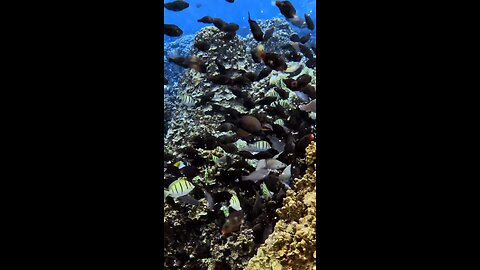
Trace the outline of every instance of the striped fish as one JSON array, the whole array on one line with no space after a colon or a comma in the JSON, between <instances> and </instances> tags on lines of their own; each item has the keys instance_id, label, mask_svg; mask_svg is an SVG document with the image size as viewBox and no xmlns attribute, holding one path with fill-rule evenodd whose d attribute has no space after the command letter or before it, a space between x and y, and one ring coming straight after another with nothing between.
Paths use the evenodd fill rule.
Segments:
<instances>
[{"instance_id":1,"label":"striped fish","mask_svg":"<svg viewBox=\"0 0 480 270\"><path fill-rule=\"evenodd\" d=\"M277 101L276 101L272 103L272 106L279 107L277 106L288 107L290 106L290 101L286 99L282 99Z\"/></svg>"},{"instance_id":2,"label":"striped fish","mask_svg":"<svg viewBox=\"0 0 480 270\"><path fill-rule=\"evenodd\" d=\"M166 196L170 196L174 198L176 198L187 195L188 194L195 188L195 186L184 178L180 178L170 184L167 191L165 193Z\"/></svg>"},{"instance_id":3,"label":"striped fish","mask_svg":"<svg viewBox=\"0 0 480 270\"><path fill-rule=\"evenodd\" d=\"M191 107L195 105L195 101L194 100L191 96L186 95L182 95L181 94L180 99L182 103L183 104L187 106Z\"/></svg>"},{"instance_id":4,"label":"striped fish","mask_svg":"<svg viewBox=\"0 0 480 270\"><path fill-rule=\"evenodd\" d=\"M272 96L279 98L280 96L277 91L271 90L269 91L264 95L269 97Z\"/></svg>"},{"instance_id":5,"label":"striped fish","mask_svg":"<svg viewBox=\"0 0 480 270\"><path fill-rule=\"evenodd\" d=\"M269 149L271 149L271 145L266 141L258 141L256 142L247 146L248 150L254 152L261 152L266 151Z\"/></svg>"},{"instance_id":6,"label":"striped fish","mask_svg":"<svg viewBox=\"0 0 480 270\"><path fill-rule=\"evenodd\" d=\"M242 210L238 197L234 194L232 194L232 197L230 199L229 204L230 202L230 207L231 207L236 210L238 211Z\"/></svg>"},{"instance_id":7,"label":"striped fish","mask_svg":"<svg viewBox=\"0 0 480 270\"><path fill-rule=\"evenodd\" d=\"M284 125L284 121L281 119L276 119L278 120L274 121L274 125L275 124L282 126Z\"/></svg>"}]
</instances>

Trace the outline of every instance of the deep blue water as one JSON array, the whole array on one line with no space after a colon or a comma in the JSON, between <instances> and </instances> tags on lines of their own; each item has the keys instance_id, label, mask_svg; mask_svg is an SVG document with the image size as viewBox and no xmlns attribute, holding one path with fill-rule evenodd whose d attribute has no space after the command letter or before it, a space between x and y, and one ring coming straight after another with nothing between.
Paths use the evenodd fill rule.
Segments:
<instances>
[{"instance_id":1,"label":"deep blue water","mask_svg":"<svg viewBox=\"0 0 480 270\"><path fill-rule=\"evenodd\" d=\"M175 24L183 30L184 35L193 34L206 26L212 26L212 24L205 24L196 21L204 16L218 17L228 23L236 23L242 28L249 30L248 19L248 11L253 20L263 20L275 17L284 18L275 4L275 0L235 0L234 4L223 0L186 0L191 5L187 8L177 12L168 10L164 8L164 23L169 24ZM317 3L313 0L290 0L297 12L297 15L304 19L304 13L309 14L314 22L316 21L316 15L315 8ZM177 39L164 35L166 42ZM241 35L246 30L237 32ZM170 0L163 3L172 2Z\"/></svg>"}]
</instances>

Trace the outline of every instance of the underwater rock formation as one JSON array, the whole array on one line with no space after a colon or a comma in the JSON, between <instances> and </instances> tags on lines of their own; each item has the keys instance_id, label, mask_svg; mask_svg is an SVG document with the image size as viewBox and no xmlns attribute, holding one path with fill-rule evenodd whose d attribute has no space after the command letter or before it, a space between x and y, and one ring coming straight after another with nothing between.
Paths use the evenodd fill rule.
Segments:
<instances>
[{"instance_id":1,"label":"underwater rock formation","mask_svg":"<svg viewBox=\"0 0 480 270\"><path fill-rule=\"evenodd\" d=\"M265 242L258 250L256 255L249 262L245 270L255 270L259 269L268 270L309 270L316 269L316 166L315 162L316 146L315 142L312 142L307 149L306 160L309 167L306 174L300 179L296 180L293 189L287 191L287 196L284 200L284 206L276 211L280 219L277 223L273 232Z\"/></svg>"},{"instance_id":2,"label":"underwater rock formation","mask_svg":"<svg viewBox=\"0 0 480 270\"><path fill-rule=\"evenodd\" d=\"M259 196L254 192L251 183L235 182L235 177L229 176L220 163L214 161L227 153L221 148L201 149L195 147L192 137L208 135L218 138L223 135L234 135L233 131L220 131L219 126L226 119L223 115L212 113L212 103L236 110L241 113L256 114L263 114L270 123L277 119L265 111L267 106L255 106L247 109L231 91L230 86L212 83L207 77L221 74L215 61L220 61L227 70L231 69L247 72L253 71L257 73L266 66L262 63L254 63L249 50L258 44L252 37L243 38L237 35L232 40L224 40L225 34L212 25L204 28L182 44L190 44L189 46L177 45L178 50L189 53L180 55L185 56L194 55L204 62L207 68L207 73L175 66L169 72L175 73L176 68L180 69L177 82L172 74L174 83L167 87L169 95L165 98L165 113L170 124L165 139L165 154L174 157L174 161L187 160L186 150L193 148L208 162L209 166L198 166L198 175L189 180L197 187L189 194L199 201L199 206L189 205L168 197L164 207L165 248L164 253L164 269L203 269L207 270L224 269L240 270L247 269L247 265L259 247L273 230L273 226L281 228L288 226L300 234L303 230L289 223L291 219L285 218L285 210L278 212L277 208L282 205L283 195L278 192L269 198L258 200ZM296 95L285 86L283 80L288 75L273 71L264 78L238 88L246 92L255 100L259 100L274 92L274 86L281 86L287 92L287 98L279 105L288 108L298 107L302 102ZM239 230L223 236L221 230L227 219L220 209L222 202L228 202L232 191L236 192L246 215L245 223L241 225ZM293 32L286 21L278 19L258 21L263 30L276 25L274 33L265 46L267 50L282 50L277 43L287 42L289 35ZM202 188L206 187L217 202L213 210L209 209ZM316 70L304 67L293 79L303 74L309 74L313 77L310 84L315 85ZM193 46L193 42L207 41L211 47L203 52ZM290 198L284 207L294 207L287 203L294 200L302 192L287 190L287 194ZM212 101L203 105L196 104L210 91L214 93ZM186 106L178 96L190 96L197 103L193 106ZM262 206L257 213L252 213L257 201L261 201ZM311 235L307 235L303 245L310 248ZM298 204L300 215L308 207L304 204ZM296 264L302 261L292 255L288 257ZM298 187L303 185L305 176L294 185ZM303 222L302 216L294 217L295 222ZM174 179L163 179L165 187ZM232 162L246 161L234 156ZM277 215L284 221L276 225ZM279 264L289 263L279 259ZM289 67L299 63L287 63ZM252 163L253 170L257 164Z\"/></svg>"}]
</instances>

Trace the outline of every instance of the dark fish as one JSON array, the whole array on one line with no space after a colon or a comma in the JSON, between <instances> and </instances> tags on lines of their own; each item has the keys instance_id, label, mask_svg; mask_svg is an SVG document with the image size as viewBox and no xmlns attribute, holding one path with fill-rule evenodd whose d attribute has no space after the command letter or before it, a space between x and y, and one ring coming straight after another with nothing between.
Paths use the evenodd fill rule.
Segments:
<instances>
[{"instance_id":1,"label":"dark fish","mask_svg":"<svg viewBox=\"0 0 480 270\"><path fill-rule=\"evenodd\" d=\"M189 67L189 62L188 58L184 57L168 57L168 61L171 62L172 62L182 67L187 68Z\"/></svg>"},{"instance_id":2,"label":"dark fish","mask_svg":"<svg viewBox=\"0 0 480 270\"><path fill-rule=\"evenodd\" d=\"M219 127L219 131L224 132L231 131L229 130L236 131L237 127L233 124L228 122L226 122L222 123Z\"/></svg>"},{"instance_id":3,"label":"dark fish","mask_svg":"<svg viewBox=\"0 0 480 270\"><path fill-rule=\"evenodd\" d=\"M263 39L264 42L267 42L269 38L273 36L274 28L275 27L272 27L268 29L265 33Z\"/></svg>"},{"instance_id":4,"label":"dark fish","mask_svg":"<svg viewBox=\"0 0 480 270\"><path fill-rule=\"evenodd\" d=\"M282 139L287 137L288 134L287 133L285 129L281 126L277 124L273 124L272 127L274 131L274 132L278 138Z\"/></svg>"},{"instance_id":5,"label":"dark fish","mask_svg":"<svg viewBox=\"0 0 480 270\"><path fill-rule=\"evenodd\" d=\"M264 78L268 76L271 72L273 70L269 67L265 67L265 68L261 70L258 76L257 80L259 81Z\"/></svg>"},{"instance_id":6,"label":"dark fish","mask_svg":"<svg viewBox=\"0 0 480 270\"><path fill-rule=\"evenodd\" d=\"M242 104L247 110L251 110L251 109L255 108L255 102L252 98L248 97L247 98L243 98L243 100Z\"/></svg>"},{"instance_id":7,"label":"dark fish","mask_svg":"<svg viewBox=\"0 0 480 270\"><path fill-rule=\"evenodd\" d=\"M225 75L219 74L221 75L216 75L207 77L207 79L216 84L224 85L228 85L232 83L232 82L231 78Z\"/></svg>"},{"instance_id":8,"label":"dark fish","mask_svg":"<svg viewBox=\"0 0 480 270\"><path fill-rule=\"evenodd\" d=\"M252 211L253 218L256 218L260 212L261 210L261 197L258 191L255 188L255 202Z\"/></svg>"},{"instance_id":9,"label":"dark fish","mask_svg":"<svg viewBox=\"0 0 480 270\"><path fill-rule=\"evenodd\" d=\"M261 59L257 54L256 50L254 49L251 50L251 55L254 62L257 63L261 63Z\"/></svg>"},{"instance_id":10,"label":"dark fish","mask_svg":"<svg viewBox=\"0 0 480 270\"><path fill-rule=\"evenodd\" d=\"M230 3L234 3L234 0L225 0Z\"/></svg>"},{"instance_id":11,"label":"dark fish","mask_svg":"<svg viewBox=\"0 0 480 270\"><path fill-rule=\"evenodd\" d=\"M269 105L273 102L276 101L277 97L273 96L269 96L265 97L258 101L257 104L262 105L262 106L265 105Z\"/></svg>"},{"instance_id":12,"label":"dark fish","mask_svg":"<svg viewBox=\"0 0 480 270\"><path fill-rule=\"evenodd\" d=\"M234 32L238 30L239 29L239 25L235 23L228 23L223 26L221 30L225 32Z\"/></svg>"},{"instance_id":13,"label":"dark fish","mask_svg":"<svg viewBox=\"0 0 480 270\"><path fill-rule=\"evenodd\" d=\"M169 35L167 36L177 37L182 35L183 33L183 32L179 27L174 24L164 24L164 34Z\"/></svg>"},{"instance_id":14,"label":"dark fish","mask_svg":"<svg viewBox=\"0 0 480 270\"><path fill-rule=\"evenodd\" d=\"M239 169L246 168L253 169L253 168L249 163L244 160L242 160L234 162L231 166L233 168Z\"/></svg>"},{"instance_id":15,"label":"dark fish","mask_svg":"<svg viewBox=\"0 0 480 270\"><path fill-rule=\"evenodd\" d=\"M259 45L258 47L257 45L256 51L257 55L262 59L265 64L275 70L280 71L284 71L287 69L287 65L280 55L273 53L265 52L264 49L263 45Z\"/></svg>"},{"instance_id":16,"label":"dark fish","mask_svg":"<svg viewBox=\"0 0 480 270\"><path fill-rule=\"evenodd\" d=\"M314 25L313 21L309 15L305 13L304 15L305 19L308 29L313 30L314 30Z\"/></svg>"},{"instance_id":17,"label":"dark fish","mask_svg":"<svg viewBox=\"0 0 480 270\"><path fill-rule=\"evenodd\" d=\"M293 91L297 91L299 89L298 82L296 80L289 78L285 79L283 81L288 88Z\"/></svg>"},{"instance_id":18,"label":"dark fish","mask_svg":"<svg viewBox=\"0 0 480 270\"><path fill-rule=\"evenodd\" d=\"M306 74L304 74L300 76L296 79L298 87L301 88L305 87L306 86L310 83L311 79L312 79L310 75Z\"/></svg>"},{"instance_id":19,"label":"dark fish","mask_svg":"<svg viewBox=\"0 0 480 270\"><path fill-rule=\"evenodd\" d=\"M185 195L185 196L178 197L177 199L185 203L190 204L196 206L199 204L198 200L197 200L189 195Z\"/></svg>"},{"instance_id":20,"label":"dark fish","mask_svg":"<svg viewBox=\"0 0 480 270\"><path fill-rule=\"evenodd\" d=\"M246 73L242 76L248 79L252 82L257 81L258 79L258 78L257 74L256 74L252 72L248 72Z\"/></svg>"},{"instance_id":21,"label":"dark fish","mask_svg":"<svg viewBox=\"0 0 480 270\"><path fill-rule=\"evenodd\" d=\"M304 36L300 38L299 42L303 44L304 44L309 41L311 37L311 33L309 33Z\"/></svg>"},{"instance_id":22,"label":"dark fish","mask_svg":"<svg viewBox=\"0 0 480 270\"><path fill-rule=\"evenodd\" d=\"M237 97L240 98L244 98L248 97L248 93L247 92L240 89L236 87L230 87L229 89L232 93L233 94Z\"/></svg>"},{"instance_id":23,"label":"dark fish","mask_svg":"<svg viewBox=\"0 0 480 270\"><path fill-rule=\"evenodd\" d=\"M229 215L228 219L222 228L222 234L224 235L228 235L232 232L235 232L239 230L245 219L245 214L241 211L234 211Z\"/></svg>"},{"instance_id":24,"label":"dark fish","mask_svg":"<svg viewBox=\"0 0 480 270\"><path fill-rule=\"evenodd\" d=\"M237 136L240 138L241 138L245 140L247 138L252 137L252 134L248 132L241 128L238 128L236 131Z\"/></svg>"},{"instance_id":25,"label":"dark fish","mask_svg":"<svg viewBox=\"0 0 480 270\"><path fill-rule=\"evenodd\" d=\"M256 159L268 159L273 157L275 155L269 151L263 151L258 153L253 156L255 160Z\"/></svg>"},{"instance_id":26,"label":"dark fish","mask_svg":"<svg viewBox=\"0 0 480 270\"><path fill-rule=\"evenodd\" d=\"M166 3L165 2L164 6L167 10L176 11L180 11L185 9L189 7L189 5L187 2L179 0L177 0L172 2Z\"/></svg>"},{"instance_id":27,"label":"dark fish","mask_svg":"<svg viewBox=\"0 0 480 270\"><path fill-rule=\"evenodd\" d=\"M242 86L247 85L253 83L246 77L242 76L238 76L234 78L232 78L231 83L233 85L237 85Z\"/></svg>"},{"instance_id":28,"label":"dark fish","mask_svg":"<svg viewBox=\"0 0 480 270\"><path fill-rule=\"evenodd\" d=\"M227 25L227 23L226 22L219 18L213 18L213 21L212 21L215 27L216 27L220 30L223 30L221 29Z\"/></svg>"},{"instance_id":29,"label":"dark fish","mask_svg":"<svg viewBox=\"0 0 480 270\"><path fill-rule=\"evenodd\" d=\"M238 150L235 144L233 143L229 143L227 144L220 144L220 146L225 152L233 154L237 152Z\"/></svg>"},{"instance_id":30,"label":"dark fish","mask_svg":"<svg viewBox=\"0 0 480 270\"><path fill-rule=\"evenodd\" d=\"M190 166L186 166L181 169L182 174L189 179L191 179L200 174L199 173L198 169L195 166L189 165Z\"/></svg>"},{"instance_id":31,"label":"dark fish","mask_svg":"<svg viewBox=\"0 0 480 270\"><path fill-rule=\"evenodd\" d=\"M233 136L229 135L220 135L222 136L218 137L218 142L222 144L227 144L235 142L238 138L234 135Z\"/></svg>"},{"instance_id":32,"label":"dark fish","mask_svg":"<svg viewBox=\"0 0 480 270\"><path fill-rule=\"evenodd\" d=\"M290 40L293 42L299 42L300 40L300 38L298 34L293 34L290 36Z\"/></svg>"},{"instance_id":33,"label":"dark fish","mask_svg":"<svg viewBox=\"0 0 480 270\"><path fill-rule=\"evenodd\" d=\"M259 132L262 130L262 126L259 120L255 117L251 115L243 115L238 122L237 126L245 130L246 131L254 134Z\"/></svg>"},{"instance_id":34,"label":"dark fish","mask_svg":"<svg viewBox=\"0 0 480 270\"><path fill-rule=\"evenodd\" d=\"M295 14L296 16L296 11L292 4L288 1L279 1L277 0L275 4L280 10L281 14L285 16L288 19L290 19L294 17Z\"/></svg>"},{"instance_id":35,"label":"dark fish","mask_svg":"<svg viewBox=\"0 0 480 270\"><path fill-rule=\"evenodd\" d=\"M316 58L312 58L308 60L305 64L307 67L311 68L315 68L316 66Z\"/></svg>"},{"instance_id":36,"label":"dark fish","mask_svg":"<svg viewBox=\"0 0 480 270\"><path fill-rule=\"evenodd\" d=\"M258 41L263 41L263 37L264 35L261 29L256 22L257 21L251 20L249 12L248 13L248 20L252 34L255 40Z\"/></svg>"},{"instance_id":37,"label":"dark fish","mask_svg":"<svg viewBox=\"0 0 480 270\"><path fill-rule=\"evenodd\" d=\"M313 134L308 134L303 137L296 143L295 148L295 154L296 152L297 156L302 156L302 158L305 154L305 150L308 145L315 139Z\"/></svg>"},{"instance_id":38,"label":"dark fish","mask_svg":"<svg viewBox=\"0 0 480 270\"><path fill-rule=\"evenodd\" d=\"M316 44L312 43L311 46L311 50L312 48L313 52L315 52L316 55Z\"/></svg>"},{"instance_id":39,"label":"dark fish","mask_svg":"<svg viewBox=\"0 0 480 270\"><path fill-rule=\"evenodd\" d=\"M247 151L240 151L236 153L238 154L238 155L244 158L248 159L252 159L254 156L251 152Z\"/></svg>"},{"instance_id":40,"label":"dark fish","mask_svg":"<svg viewBox=\"0 0 480 270\"><path fill-rule=\"evenodd\" d=\"M311 50L305 45L301 43L298 43L299 48L303 55L309 59L312 59L313 58L313 54Z\"/></svg>"},{"instance_id":41,"label":"dark fish","mask_svg":"<svg viewBox=\"0 0 480 270\"><path fill-rule=\"evenodd\" d=\"M316 99L316 88L309 84L299 90L304 93L311 99Z\"/></svg>"},{"instance_id":42,"label":"dark fish","mask_svg":"<svg viewBox=\"0 0 480 270\"><path fill-rule=\"evenodd\" d=\"M218 60L215 60L215 64L217 65L219 73L223 75L225 75L227 73L226 70L225 66Z\"/></svg>"},{"instance_id":43,"label":"dark fish","mask_svg":"<svg viewBox=\"0 0 480 270\"><path fill-rule=\"evenodd\" d=\"M164 75L164 85L168 85L168 81L165 77Z\"/></svg>"},{"instance_id":44,"label":"dark fish","mask_svg":"<svg viewBox=\"0 0 480 270\"><path fill-rule=\"evenodd\" d=\"M197 22L208 23L213 23L214 19L214 18L209 16L206 16L202 17L203 18L197 20Z\"/></svg>"},{"instance_id":45,"label":"dark fish","mask_svg":"<svg viewBox=\"0 0 480 270\"><path fill-rule=\"evenodd\" d=\"M299 54L294 52L292 52L287 55L287 59L290 61L296 62L300 62L302 58L302 55Z\"/></svg>"},{"instance_id":46,"label":"dark fish","mask_svg":"<svg viewBox=\"0 0 480 270\"><path fill-rule=\"evenodd\" d=\"M235 38L236 34L236 32L227 32L221 39L229 41L227 40L233 40Z\"/></svg>"},{"instance_id":47,"label":"dark fish","mask_svg":"<svg viewBox=\"0 0 480 270\"><path fill-rule=\"evenodd\" d=\"M285 90L279 87L275 87L274 89L279 95L282 99L287 99L289 97L289 93Z\"/></svg>"},{"instance_id":48,"label":"dark fish","mask_svg":"<svg viewBox=\"0 0 480 270\"><path fill-rule=\"evenodd\" d=\"M200 101L195 105L198 106L202 106L206 104L207 102L211 101L215 94L215 92L214 91L210 91L206 93L201 97Z\"/></svg>"},{"instance_id":49,"label":"dark fish","mask_svg":"<svg viewBox=\"0 0 480 270\"><path fill-rule=\"evenodd\" d=\"M210 44L204 41L198 41L194 43L194 47L201 51L206 51L210 48Z\"/></svg>"}]
</instances>

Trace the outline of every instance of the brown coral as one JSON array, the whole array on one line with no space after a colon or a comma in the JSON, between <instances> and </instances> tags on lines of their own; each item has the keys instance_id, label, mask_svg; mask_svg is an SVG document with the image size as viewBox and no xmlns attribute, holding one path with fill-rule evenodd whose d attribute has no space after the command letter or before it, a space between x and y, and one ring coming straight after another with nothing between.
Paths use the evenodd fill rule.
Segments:
<instances>
[{"instance_id":1,"label":"brown coral","mask_svg":"<svg viewBox=\"0 0 480 270\"><path fill-rule=\"evenodd\" d=\"M316 203L316 169L314 165L316 153L316 145L314 141L306 148L306 162L309 166L307 171L303 177L296 180L293 190L287 190L287 196L284 200L283 207L276 211L280 219L277 223L274 231L265 242L258 250L256 255L249 262L245 270L263 269L268 270L307 270L316 269Z\"/></svg>"}]
</instances>

